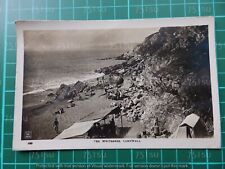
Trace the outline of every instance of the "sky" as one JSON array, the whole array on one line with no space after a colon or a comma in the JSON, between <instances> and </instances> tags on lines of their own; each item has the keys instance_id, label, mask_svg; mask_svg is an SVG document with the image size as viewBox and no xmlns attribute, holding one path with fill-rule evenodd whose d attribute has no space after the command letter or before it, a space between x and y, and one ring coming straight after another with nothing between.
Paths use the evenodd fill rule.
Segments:
<instances>
[{"instance_id":1,"label":"sky","mask_svg":"<svg viewBox=\"0 0 225 169\"><path fill-rule=\"evenodd\" d=\"M140 43L144 41L145 37L146 37L156 32L158 32L159 28L150 28L148 29L123 29L101 30L39 30L30 30L24 32L24 39L25 51L71 51L80 50L97 49L103 47L111 46L121 44Z\"/></svg>"}]
</instances>

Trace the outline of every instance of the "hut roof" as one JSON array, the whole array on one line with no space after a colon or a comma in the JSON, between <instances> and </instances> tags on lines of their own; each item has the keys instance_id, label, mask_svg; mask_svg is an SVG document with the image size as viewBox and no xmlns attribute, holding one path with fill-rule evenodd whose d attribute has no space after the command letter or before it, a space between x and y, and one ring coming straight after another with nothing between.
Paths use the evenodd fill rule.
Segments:
<instances>
[{"instance_id":1,"label":"hut roof","mask_svg":"<svg viewBox=\"0 0 225 169\"><path fill-rule=\"evenodd\" d=\"M191 113L193 114L188 115L183 121L180 125L180 127L185 126L191 126L189 127L194 128L198 121L199 121L200 117L198 115Z\"/></svg>"},{"instance_id":2,"label":"hut roof","mask_svg":"<svg viewBox=\"0 0 225 169\"><path fill-rule=\"evenodd\" d=\"M102 119L98 119L96 120L88 121L75 123L70 127L66 129L60 134L56 137L54 138L57 139L65 139L79 136L83 135L90 130L90 129L93 125L95 123L101 120Z\"/></svg>"}]
</instances>

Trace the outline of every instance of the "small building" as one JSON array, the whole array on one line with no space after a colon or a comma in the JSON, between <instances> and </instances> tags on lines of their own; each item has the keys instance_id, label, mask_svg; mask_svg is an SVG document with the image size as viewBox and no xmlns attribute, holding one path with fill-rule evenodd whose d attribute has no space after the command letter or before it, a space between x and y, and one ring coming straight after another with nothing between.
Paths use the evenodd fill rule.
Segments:
<instances>
[{"instance_id":1,"label":"small building","mask_svg":"<svg viewBox=\"0 0 225 169\"><path fill-rule=\"evenodd\" d=\"M208 137L208 133L206 129L206 127L204 123L198 115L194 114L191 114L187 116L179 126L175 132L171 136L171 138L201 138Z\"/></svg>"}]
</instances>

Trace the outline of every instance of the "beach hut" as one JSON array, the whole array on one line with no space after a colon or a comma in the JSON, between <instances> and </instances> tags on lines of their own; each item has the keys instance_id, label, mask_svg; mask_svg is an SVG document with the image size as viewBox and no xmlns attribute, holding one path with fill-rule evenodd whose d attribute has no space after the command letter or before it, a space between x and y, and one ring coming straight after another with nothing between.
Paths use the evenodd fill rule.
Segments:
<instances>
[{"instance_id":1,"label":"beach hut","mask_svg":"<svg viewBox=\"0 0 225 169\"><path fill-rule=\"evenodd\" d=\"M88 119L91 117L85 119L85 121L81 122L74 123L73 125L66 129L61 133L57 136L56 135L55 139L61 139L78 138L84 138L88 136L88 132L92 129L93 129L93 127L96 123L100 123L102 121L104 122L106 118L108 118L109 115L115 115L120 113L120 109L117 105L117 107L111 108L106 108L99 111L98 115L96 115L91 119ZM94 118L95 116L95 119L93 119Z\"/></svg>"},{"instance_id":2,"label":"beach hut","mask_svg":"<svg viewBox=\"0 0 225 169\"><path fill-rule=\"evenodd\" d=\"M207 131L204 123L198 115L194 114L191 114L187 116L179 126L177 129L171 137L172 138L203 138L208 136L208 132Z\"/></svg>"}]
</instances>

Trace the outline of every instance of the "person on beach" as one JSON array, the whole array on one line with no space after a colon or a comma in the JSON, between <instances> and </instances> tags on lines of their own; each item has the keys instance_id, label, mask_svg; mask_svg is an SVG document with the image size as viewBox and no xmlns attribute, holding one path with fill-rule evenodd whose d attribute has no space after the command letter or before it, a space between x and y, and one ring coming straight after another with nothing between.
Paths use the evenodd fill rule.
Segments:
<instances>
[{"instance_id":1,"label":"person on beach","mask_svg":"<svg viewBox=\"0 0 225 169\"><path fill-rule=\"evenodd\" d=\"M106 94L108 94L108 87L104 87L105 93Z\"/></svg>"},{"instance_id":2,"label":"person on beach","mask_svg":"<svg viewBox=\"0 0 225 169\"><path fill-rule=\"evenodd\" d=\"M63 108L60 108L60 114L66 113L65 112Z\"/></svg>"},{"instance_id":3,"label":"person on beach","mask_svg":"<svg viewBox=\"0 0 225 169\"><path fill-rule=\"evenodd\" d=\"M191 129L191 127L187 126L186 128L186 132L187 138L192 138Z\"/></svg>"},{"instance_id":4,"label":"person on beach","mask_svg":"<svg viewBox=\"0 0 225 169\"><path fill-rule=\"evenodd\" d=\"M120 98L120 92L117 86L115 94L116 98L116 100L119 100Z\"/></svg>"},{"instance_id":5,"label":"person on beach","mask_svg":"<svg viewBox=\"0 0 225 169\"><path fill-rule=\"evenodd\" d=\"M102 84L105 85L105 80L103 75L102 78Z\"/></svg>"},{"instance_id":6,"label":"person on beach","mask_svg":"<svg viewBox=\"0 0 225 169\"><path fill-rule=\"evenodd\" d=\"M53 125L54 128L57 134L59 133L59 122L57 118L55 118Z\"/></svg>"},{"instance_id":7,"label":"person on beach","mask_svg":"<svg viewBox=\"0 0 225 169\"><path fill-rule=\"evenodd\" d=\"M111 132L111 136L114 137L116 133L116 128L114 118L112 118L109 125L110 125Z\"/></svg>"}]
</instances>

